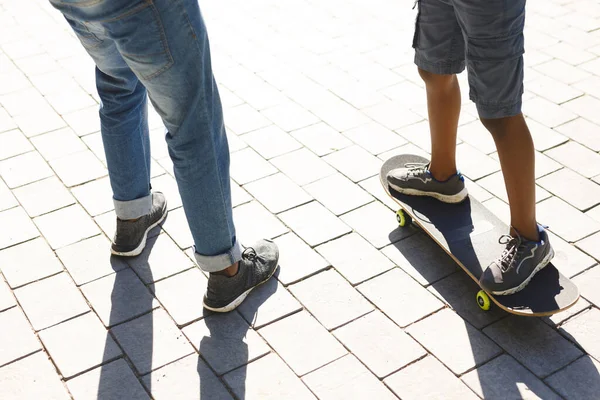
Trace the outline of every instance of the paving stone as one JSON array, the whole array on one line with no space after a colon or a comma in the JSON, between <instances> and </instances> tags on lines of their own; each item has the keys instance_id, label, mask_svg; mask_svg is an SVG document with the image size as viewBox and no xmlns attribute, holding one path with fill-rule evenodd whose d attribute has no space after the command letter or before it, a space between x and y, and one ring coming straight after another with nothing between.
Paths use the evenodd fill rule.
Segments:
<instances>
[{"instance_id":1,"label":"paving stone","mask_svg":"<svg viewBox=\"0 0 600 400\"><path fill-rule=\"evenodd\" d=\"M445 309L409 327L407 332L458 376L475 367L485 363L499 354L501 349L484 335L449 309ZM440 336L437 331L438 326L444 326L444 335Z\"/></svg>"},{"instance_id":2,"label":"paving stone","mask_svg":"<svg viewBox=\"0 0 600 400\"><path fill-rule=\"evenodd\" d=\"M188 221L186 217L184 209L181 207L174 210L169 211L169 214L162 224L162 229L170 236L180 249L186 249L192 247L194 244L194 240L189 227ZM160 229L156 228L154 229L155 236L160 233Z\"/></svg>"},{"instance_id":3,"label":"paving stone","mask_svg":"<svg viewBox=\"0 0 600 400\"><path fill-rule=\"evenodd\" d=\"M302 238L311 246L315 246L336 238L348 233L351 229L320 204L315 201L310 203L285 212L280 215L281 220L288 226L292 228L296 234Z\"/></svg>"},{"instance_id":4,"label":"paving stone","mask_svg":"<svg viewBox=\"0 0 600 400\"><path fill-rule=\"evenodd\" d=\"M166 310L179 326L184 325L192 321L202 317L203 313L202 301L208 280L198 268L193 268L189 270L158 282L154 286L153 290L155 295Z\"/></svg>"},{"instance_id":5,"label":"paving stone","mask_svg":"<svg viewBox=\"0 0 600 400\"><path fill-rule=\"evenodd\" d=\"M552 315L553 316L543 318L544 322L546 322L549 326L554 327L558 327L571 318L579 314L592 308L592 305L587 301L584 298L580 297L576 304L566 310Z\"/></svg>"},{"instance_id":6,"label":"paving stone","mask_svg":"<svg viewBox=\"0 0 600 400\"><path fill-rule=\"evenodd\" d=\"M20 130L29 138L48 132L63 128L67 126L65 122L51 107L45 105L40 108L33 107L29 110L25 111L14 117L14 120L17 124Z\"/></svg>"},{"instance_id":7,"label":"paving stone","mask_svg":"<svg viewBox=\"0 0 600 400\"><path fill-rule=\"evenodd\" d=\"M537 97L528 101L523 111L526 116L549 128L553 128L577 118L577 115L567 109L540 97ZM528 120L527 122L533 137L534 130ZM536 143L535 136L534 138L534 144ZM540 150L536 144L536 149Z\"/></svg>"},{"instance_id":8,"label":"paving stone","mask_svg":"<svg viewBox=\"0 0 600 400\"><path fill-rule=\"evenodd\" d=\"M360 186L385 205L392 210L396 210L399 206L385 191L381 184L378 176L375 176L358 183Z\"/></svg>"},{"instance_id":9,"label":"paving stone","mask_svg":"<svg viewBox=\"0 0 600 400\"><path fill-rule=\"evenodd\" d=\"M310 111L321 119L326 123L335 129L341 132L358 126L368 122L369 120L364 114L344 101L338 100L330 102L324 100L318 107L311 107ZM383 113L378 110L372 110L373 113L379 111L379 116L383 118Z\"/></svg>"},{"instance_id":10,"label":"paving stone","mask_svg":"<svg viewBox=\"0 0 600 400\"><path fill-rule=\"evenodd\" d=\"M58 176L67 187L75 186L107 175L107 171L102 164L90 150L75 153L50 161L50 164Z\"/></svg>"},{"instance_id":11,"label":"paving stone","mask_svg":"<svg viewBox=\"0 0 600 400\"><path fill-rule=\"evenodd\" d=\"M9 329L4 329L0 330L0 366L5 365L20 358L27 356L42 349L41 345L37 339L29 323L20 308L16 307L7 311L0 313L0 324L4 327L9 327ZM5 284L1 281L0 286L0 291L2 291L1 287ZM1 310L3 305L0 305Z\"/></svg>"},{"instance_id":12,"label":"paving stone","mask_svg":"<svg viewBox=\"0 0 600 400\"><path fill-rule=\"evenodd\" d=\"M241 244L246 246L250 246L257 241L265 238L270 239L274 238L288 232L288 228L277 218L256 201L251 202L237 207L233 210L233 218L236 228L236 234L239 239Z\"/></svg>"},{"instance_id":13,"label":"paving stone","mask_svg":"<svg viewBox=\"0 0 600 400\"><path fill-rule=\"evenodd\" d=\"M557 196L566 201L580 210L584 211L600 203L600 186L592 181L578 174L567 168L564 168L560 170L540 179L539 184Z\"/></svg>"},{"instance_id":14,"label":"paving stone","mask_svg":"<svg viewBox=\"0 0 600 400\"><path fill-rule=\"evenodd\" d=\"M340 359L305 376L303 380L313 392L321 399L373 398L385 400L396 400L396 397L370 372L352 355L348 355Z\"/></svg>"},{"instance_id":15,"label":"paving stone","mask_svg":"<svg viewBox=\"0 0 600 400\"><path fill-rule=\"evenodd\" d=\"M50 178L39 181L18 188L12 191L31 218L65 207L75 203L75 199L59 180L55 177ZM45 196L40 196L41 192Z\"/></svg>"},{"instance_id":16,"label":"paving stone","mask_svg":"<svg viewBox=\"0 0 600 400\"><path fill-rule=\"evenodd\" d=\"M16 207L14 208L0 212L0 226L6 227L10 227L10 229L4 229L0 230L0 249L6 248L29 240L38 237L39 233L35 226L21 207Z\"/></svg>"},{"instance_id":17,"label":"paving stone","mask_svg":"<svg viewBox=\"0 0 600 400\"><path fill-rule=\"evenodd\" d=\"M373 202L358 209L346 214L341 217L342 221L350 226L358 233L367 240L374 246L379 249L388 245L396 242L415 233L417 229L411 226L400 228L394 214L394 213L380 203Z\"/></svg>"},{"instance_id":18,"label":"paving stone","mask_svg":"<svg viewBox=\"0 0 600 400\"><path fill-rule=\"evenodd\" d=\"M83 109L92 106L96 104L95 100L81 88L68 88L62 92L45 96L46 99L59 114L64 114Z\"/></svg>"},{"instance_id":19,"label":"paving stone","mask_svg":"<svg viewBox=\"0 0 600 400\"><path fill-rule=\"evenodd\" d=\"M540 96L557 104L561 104L585 94L583 92L567 84L545 76L541 76L529 82L527 86L530 91Z\"/></svg>"},{"instance_id":20,"label":"paving stone","mask_svg":"<svg viewBox=\"0 0 600 400\"><path fill-rule=\"evenodd\" d=\"M195 354L193 354L173 363L159 369L143 377L143 382L147 389L156 400L180 398L200 400L204 399L225 400L231 400L231 396L219 380L204 362Z\"/></svg>"},{"instance_id":21,"label":"paving stone","mask_svg":"<svg viewBox=\"0 0 600 400\"><path fill-rule=\"evenodd\" d=\"M411 125L395 131L412 144L416 145L422 151L427 152L431 151L431 141L429 123L428 121L422 121ZM411 152L407 152L397 153L398 154L415 154L416 152L409 151ZM425 156L421 152L416 154ZM390 157L387 154L386 159ZM383 157L381 154L379 158ZM429 157L427 154L427 158Z\"/></svg>"},{"instance_id":22,"label":"paving stone","mask_svg":"<svg viewBox=\"0 0 600 400\"><path fill-rule=\"evenodd\" d=\"M294 285L290 286L290 290L294 295L319 321L327 329L332 330L373 310L373 306L363 297L341 276L334 270L329 270L318 274Z\"/></svg>"},{"instance_id":23,"label":"paving stone","mask_svg":"<svg viewBox=\"0 0 600 400\"><path fill-rule=\"evenodd\" d=\"M543 378L562 368L582 355L579 350L542 321L538 319L510 316L484 329L483 332L506 350L514 358L539 377Z\"/></svg>"},{"instance_id":24,"label":"paving stone","mask_svg":"<svg viewBox=\"0 0 600 400\"><path fill-rule=\"evenodd\" d=\"M99 235L59 249L56 253L70 274L77 285L81 285L108 275L121 270L127 268L127 264L123 258L111 255L110 250L110 242L103 235Z\"/></svg>"},{"instance_id":25,"label":"paving stone","mask_svg":"<svg viewBox=\"0 0 600 400\"><path fill-rule=\"evenodd\" d=\"M69 378L81 372L112 360L120 356L121 351L96 316L92 313L88 313L83 316L76 318L40 332L40 338L49 354L63 377Z\"/></svg>"},{"instance_id":26,"label":"paving stone","mask_svg":"<svg viewBox=\"0 0 600 400\"><path fill-rule=\"evenodd\" d=\"M8 309L17 305L14 297L8 286L0 276L0 312Z\"/></svg>"},{"instance_id":27,"label":"paving stone","mask_svg":"<svg viewBox=\"0 0 600 400\"><path fill-rule=\"evenodd\" d=\"M443 250L431 239L426 235L422 233L418 233L382 249L382 253L424 287L443 278L453 273L457 269L457 265L449 255Z\"/></svg>"},{"instance_id":28,"label":"paving stone","mask_svg":"<svg viewBox=\"0 0 600 400\"><path fill-rule=\"evenodd\" d=\"M290 132L293 137L318 156L323 156L352 145L353 143L334 129L324 123L321 122L295 131Z\"/></svg>"},{"instance_id":29,"label":"paving stone","mask_svg":"<svg viewBox=\"0 0 600 400\"><path fill-rule=\"evenodd\" d=\"M378 174L381 166L382 162L374 156L370 154L365 150L358 146L352 146L339 150L322 158L355 183Z\"/></svg>"},{"instance_id":30,"label":"paving stone","mask_svg":"<svg viewBox=\"0 0 600 400\"><path fill-rule=\"evenodd\" d=\"M390 101L385 101L373 106L363 109L363 112L375 121L389 129L396 130L406 126L411 125L422 120L421 116L403 107L402 102Z\"/></svg>"},{"instance_id":31,"label":"paving stone","mask_svg":"<svg viewBox=\"0 0 600 400\"><path fill-rule=\"evenodd\" d=\"M577 143L572 141L571 141L561 146L547 151L546 154L567 167L588 178L594 177L600 173L600 156L592 151Z\"/></svg>"},{"instance_id":32,"label":"paving stone","mask_svg":"<svg viewBox=\"0 0 600 400\"><path fill-rule=\"evenodd\" d=\"M106 155L105 154L101 135L99 132L81 137L88 147L105 166L107 165ZM156 155L152 149L152 156L155 157Z\"/></svg>"},{"instance_id":33,"label":"paving stone","mask_svg":"<svg viewBox=\"0 0 600 400\"><path fill-rule=\"evenodd\" d=\"M404 327L442 308L443 306L442 302L415 281L408 275L399 269L394 267L394 269L369 281L357 286L358 290L390 318L400 326ZM397 288L402 288L402 291L398 292Z\"/></svg>"},{"instance_id":34,"label":"paving stone","mask_svg":"<svg viewBox=\"0 0 600 400\"><path fill-rule=\"evenodd\" d=\"M30 151L34 149L30 142L27 139L19 130L13 130L0 134L0 160L2 160L22 154Z\"/></svg>"},{"instance_id":35,"label":"paving stone","mask_svg":"<svg viewBox=\"0 0 600 400\"><path fill-rule=\"evenodd\" d=\"M109 178L107 177L92 181L80 186L75 187L71 189L72 193L91 216L96 216L105 213L114 209L114 204L112 196L112 190Z\"/></svg>"},{"instance_id":36,"label":"paving stone","mask_svg":"<svg viewBox=\"0 0 600 400\"><path fill-rule=\"evenodd\" d=\"M535 150L540 151L545 151L567 142L569 138L560 133L556 130L549 127L530 118L526 118L526 122L530 131L533 141Z\"/></svg>"},{"instance_id":37,"label":"paving stone","mask_svg":"<svg viewBox=\"0 0 600 400\"><path fill-rule=\"evenodd\" d=\"M231 188L232 206L235 207L250 202L253 198L249 195L247 191L232 181L231 184Z\"/></svg>"},{"instance_id":38,"label":"paving stone","mask_svg":"<svg viewBox=\"0 0 600 400\"><path fill-rule=\"evenodd\" d=\"M584 356L560 371L552 375L546 379L546 383L561 395L568 400L585 399L592 399L596 397L600 387L600 363L589 356Z\"/></svg>"},{"instance_id":39,"label":"paving stone","mask_svg":"<svg viewBox=\"0 0 600 400\"><path fill-rule=\"evenodd\" d=\"M238 184L242 185L276 173L277 169L252 149L248 148L236 152L231 155L231 176Z\"/></svg>"},{"instance_id":40,"label":"paving stone","mask_svg":"<svg viewBox=\"0 0 600 400\"><path fill-rule=\"evenodd\" d=\"M135 400L144 400L149 399L149 397L129 366L122 358L102 366L72 379L67 382L67 386L69 390L77 400L94 400L98 399L109 400L118 400L124 398Z\"/></svg>"},{"instance_id":41,"label":"paving stone","mask_svg":"<svg viewBox=\"0 0 600 400\"><path fill-rule=\"evenodd\" d=\"M3 107L0 107L0 132L4 132L13 129L17 128L17 126L10 116Z\"/></svg>"},{"instance_id":42,"label":"paving stone","mask_svg":"<svg viewBox=\"0 0 600 400\"><path fill-rule=\"evenodd\" d=\"M83 136L100 131L101 125L100 127L99 109L97 105L96 105L62 115L63 118L78 136Z\"/></svg>"},{"instance_id":43,"label":"paving stone","mask_svg":"<svg viewBox=\"0 0 600 400\"><path fill-rule=\"evenodd\" d=\"M550 226L550 230L568 242L575 242L591 234L600 230L600 223L584 214L557 197L553 197L539 203L536 210L539 222Z\"/></svg>"},{"instance_id":44,"label":"paving stone","mask_svg":"<svg viewBox=\"0 0 600 400\"><path fill-rule=\"evenodd\" d=\"M281 128L287 132L302 128L313 124L319 122L319 118L314 115L302 107L292 101L279 104L273 107L268 108L262 111L262 114L268 118Z\"/></svg>"},{"instance_id":45,"label":"paving stone","mask_svg":"<svg viewBox=\"0 0 600 400\"><path fill-rule=\"evenodd\" d=\"M501 356L478 368L466 374L462 379L476 394L485 399L489 398L540 399L561 399L555 393L534 375L526 369L511 357L507 355L501 355Z\"/></svg>"},{"instance_id":46,"label":"paving stone","mask_svg":"<svg viewBox=\"0 0 600 400\"><path fill-rule=\"evenodd\" d=\"M536 70L550 77L557 79L562 82L569 85L586 78L590 76L588 73L580 69L574 67L558 59L553 60L535 67Z\"/></svg>"},{"instance_id":47,"label":"paving stone","mask_svg":"<svg viewBox=\"0 0 600 400\"><path fill-rule=\"evenodd\" d=\"M43 352L39 352L35 354L13 363L0 369L0 397L8 399L32 399L59 400L67 400L71 398L65 388L51 362Z\"/></svg>"},{"instance_id":48,"label":"paving stone","mask_svg":"<svg viewBox=\"0 0 600 400\"><path fill-rule=\"evenodd\" d=\"M415 341L401 329L377 310L334 331L334 335L380 379L426 355L426 351Z\"/></svg>"},{"instance_id":49,"label":"paving stone","mask_svg":"<svg viewBox=\"0 0 600 400\"><path fill-rule=\"evenodd\" d=\"M33 327L37 331L59 323L71 318L88 312L89 308L80 292L70 279L67 274L62 273L57 275L31 284L15 290L14 293Z\"/></svg>"},{"instance_id":50,"label":"paving stone","mask_svg":"<svg viewBox=\"0 0 600 400\"><path fill-rule=\"evenodd\" d=\"M11 189L33 182L52 176L53 174L51 169L37 152L29 152L0 162L0 174L7 185Z\"/></svg>"},{"instance_id":51,"label":"paving stone","mask_svg":"<svg viewBox=\"0 0 600 400\"><path fill-rule=\"evenodd\" d=\"M240 306L238 309L240 313L244 318L253 328L257 329L302 309L302 306L275 277L259 287L253 290Z\"/></svg>"},{"instance_id":52,"label":"paving stone","mask_svg":"<svg viewBox=\"0 0 600 400\"><path fill-rule=\"evenodd\" d=\"M158 309L150 313L136 319L112 328L115 338L131 361L139 374L145 374L181 358L193 353L193 348L182 333L175 325L164 310Z\"/></svg>"},{"instance_id":53,"label":"paving stone","mask_svg":"<svg viewBox=\"0 0 600 400\"><path fill-rule=\"evenodd\" d=\"M574 113L591 121L597 124L600 123L600 118L595 111L597 110L600 105L600 100L586 94L567 103L565 103L564 107L570 110Z\"/></svg>"},{"instance_id":54,"label":"paving stone","mask_svg":"<svg viewBox=\"0 0 600 400\"><path fill-rule=\"evenodd\" d=\"M357 208L372 201L372 197L351 181L339 173L335 174L312 183L304 187L305 190L332 212L336 215L340 215Z\"/></svg>"},{"instance_id":55,"label":"paving stone","mask_svg":"<svg viewBox=\"0 0 600 400\"><path fill-rule=\"evenodd\" d=\"M108 327L116 325L146 313L160 305L131 269L125 269L81 286L81 290L88 301L98 315L104 325Z\"/></svg>"},{"instance_id":56,"label":"paving stone","mask_svg":"<svg viewBox=\"0 0 600 400\"><path fill-rule=\"evenodd\" d=\"M600 339L597 334L600 326L600 311L596 308L591 308L591 309L580 314L570 319L560 327L560 332L570 340L577 344L588 354L596 359L600 359Z\"/></svg>"},{"instance_id":57,"label":"paving stone","mask_svg":"<svg viewBox=\"0 0 600 400\"><path fill-rule=\"evenodd\" d=\"M306 203L311 201L312 197L300 187L282 173L278 173L262 179L245 185L245 189L268 209L271 213L279 213Z\"/></svg>"},{"instance_id":58,"label":"paving stone","mask_svg":"<svg viewBox=\"0 0 600 400\"><path fill-rule=\"evenodd\" d=\"M485 154L490 154L496 151L496 146L492 136L483 125L480 121L474 121L461 126L458 130L458 136L460 139L479 151ZM429 134L429 129L427 129L426 134Z\"/></svg>"},{"instance_id":59,"label":"paving stone","mask_svg":"<svg viewBox=\"0 0 600 400\"><path fill-rule=\"evenodd\" d=\"M505 180L502 171L498 171L479 180L476 182L482 187L503 201L508 204L509 202L508 195L506 189ZM543 188L537 185L536 184L535 191L535 199L537 203L550 197L551 197L551 194Z\"/></svg>"},{"instance_id":60,"label":"paving stone","mask_svg":"<svg viewBox=\"0 0 600 400\"><path fill-rule=\"evenodd\" d=\"M187 257L167 235L162 234L147 240L146 248L139 256L127 259L128 264L133 268L145 284L149 284L190 268L194 266L193 262Z\"/></svg>"},{"instance_id":61,"label":"paving stone","mask_svg":"<svg viewBox=\"0 0 600 400\"><path fill-rule=\"evenodd\" d=\"M388 129L374 122L372 123L368 123L344 132L343 134L357 144L372 154L376 155L403 145L407 143L405 139Z\"/></svg>"},{"instance_id":62,"label":"paving stone","mask_svg":"<svg viewBox=\"0 0 600 400\"><path fill-rule=\"evenodd\" d=\"M303 186L335 173L335 169L307 149L301 149L270 160L272 164L285 174L297 184Z\"/></svg>"},{"instance_id":63,"label":"paving stone","mask_svg":"<svg viewBox=\"0 0 600 400\"><path fill-rule=\"evenodd\" d=\"M0 261L1 269L9 285L13 288L56 274L64 270L62 266L48 245L41 237L10 248L0 251Z\"/></svg>"},{"instance_id":64,"label":"paving stone","mask_svg":"<svg viewBox=\"0 0 600 400\"><path fill-rule=\"evenodd\" d=\"M298 149L303 146L292 137L278 126L272 125L243 135L240 138L249 145L261 156L267 160L290 152Z\"/></svg>"},{"instance_id":65,"label":"paving stone","mask_svg":"<svg viewBox=\"0 0 600 400\"><path fill-rule=\"evenodd\" d=\"M264 337L272 348L279 354L298 376L304 375L345 355L346 351L324 327L305 311L302 311L265 327L259 330L260 335Z\"/></svg>"},{"instance_id":66,"label":"paving stone","mask_svg":"<svg viewBox=\"0 0 600 400\"><path fill-rule=\"evenodd\" d=\"M355 232L319 246L316 250L332 264L338 272L342 274L353 286L393 268L394 266L391 262L364 239Z\"/></svg>"},{"instance_id":67,"label":"paving stone","mask_svg":"<svg viewBox=\"0 0 600 400\"><path fill-rule=\"evenodd\" d=\"M0 211L12 208L18 206L19 204L13 194L0 177Z\"/></svg>"},{"instance_id":68,"label":"paving stone","mask_svg":"<svg viewBox=\"0 0 600 400\"><path fill-rule=\"evenodd\" d=\"M500 170L500 164L492 158L480 152L468 144L464 143L457 146L456 155L458 167L463 174L472 180L476 180Z\"/></svg>"},{"instance_id":69,"label":"paving stone","mask_svg":"<svg viewBox=\"0 0 600 400\"><path fill-rule=\"evenodd\" d=\"M244 320L236 311L231 313L221 314L216 313L208 316L204 319L186 327L182 330L200 354L219 376L238 368L268 353L269 348L262 339Z\"/></svg>"},{"instance_id":70,"label":"paving stone","mask_svg":"<svg viewBox=\"0 0 600 400\"><path fill-rule=\"evenodd\" d=\"M274 239L274 241L279 248L280 256L279 261L280 269L277 277L279 281L286 285L293 283L324 269L331 264L312 249L295 234L291 232Z\"/></svg>"},{"instance_id":71,"label":"paving stone","mask_svg":"<svg viewBox=\"0 0 600 400\"><path fill-rule=\"evenodd\" d=\"M73 205L33 219L35 224L51 246L55 250L77 242L84 239L97 235L101 232L98 227L80 205Z\"/></svg>"},{"instance_id":72,"label":"paving stone","mask_svg":"<svg viewBox=\"0 0 600 400\"><path fill-rule=\"evenodd\" d=\"M43 96L35 89L31 87L27 88L22 90L14 91L11 93L0 96L0 103L10 115L14 117L24 113L32 109L49 107Z\"/></svg>"},{"instance_id":73,"label":"paving stone","mask_svg":"<svg viewBox=\"0 0 600 400\"><path fill-rule=\"evenodd\" d=\"M56 159L75 153L87 150L85 143L78 137L72 129L68 128L64 128L37 136L31 139L31 141L42 156L48 161Z\"/></svg>"},{"instance_id":74,"label":"paving stone","mask_svg":"<svg viewBox=\"0 0 600 400\"><path fill-rule=\"evenodd\" d=\"M231 372L224 376L224 380L238 398L249 400L276 400L280 399L299 400L316 399L314 396L302 382L281 359L277 354L272 353L248 365Z\"/></svg>"},{"instance_id":75,"label":"paving stone","mask_svg":"<svg viewBox=\"0 0 600 400\"><path fill-rule=\"evenodd\" d=\"M225 115L226 123L227 126L232 128L236 133L241 134L256 130L257 129L265 127L271 124L270 121L248 104L245 104L228 109Z\"/></svg>"},{"instance_id":76,"label":"paving stone","mask_svg":"<svg viewBox=\"0 0 600 400\"><path fill-rule=\"evenodd\" d=\"M454 400L479 399L463 382L457 378L442 364L432 356L428 356L423 359L407 367L385 379L385 384L392 389L394 393L404 400L421 400L425 399L430 400L438 399L442 398L450 400Z\"/></svg>"},{"instance_id":77,"label":"paving stone","mask_svg":"<svg viewBox=\"0 0 600 400\"><path fill-rule=\"evenodd\" d=\"M597 152L600 151L600 137L598 134L598 127L597 125L582 118L578 118L556 128L556 130L567 136L573 140Z\"/></svg>"}]
</instances>

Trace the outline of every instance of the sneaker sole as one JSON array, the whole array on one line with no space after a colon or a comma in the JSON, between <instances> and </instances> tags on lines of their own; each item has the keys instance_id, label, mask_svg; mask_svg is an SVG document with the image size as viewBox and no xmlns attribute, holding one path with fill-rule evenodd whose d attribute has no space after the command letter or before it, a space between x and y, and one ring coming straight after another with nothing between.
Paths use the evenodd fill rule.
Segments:
<instances>
[{"instance_id":1,"label":"sneaker sole","mask_svg":"<svg viewBox=\"0 0 600 400\"><path fill-rule=\"evenodd\" d=\"M155 223L149 226L144 233L142 240L140 243L135 249L128 252L118 252L111 248L111 254L119 256L130 257L137 256L142 253L146 245L148 233L157 226L164 221L168 213L168 210L165 203L165 209L163 214L159 220Z\"/></svg>"},{"instance_id":2,"label":"sneaker sole","mask_svg":"<svg viewBox=\"0 0 600 400\"><path fill-rule=\"evenodd\" d=\"M434 192L428 192L410 188L402 188L397 186L390 183L389 186L393 188L396 192L407 195L432 197L445 203L455 204L461 202L466 199L468 195L468 191L466 187L464 188L458 193L454 195L446 195Z\"/></svg>"},{"instance_id":3,"label":"sneaker sole","mask_svg":"<svg viewBox=\"0 0 600 400\"><path fill-rule=\"evenodd\" d=\"M264 280L256 285L252 287L247 290L226 306L218 308L209 307L203 302L203 307L210 311L221 313L224 313L232 311L238 307L245 299L251 291L265 283L273 276L275 272L279 267L279 265L277 265L269 276Z\"/></svg>"},{"instance_id":4,"label":"sneaker sole","mask_svg":"<svg viewBox=\"0 0 600 400\"><path fill-rule=\"evenodd\" d=\"M509 289L502 291L492 291L491 293L494 295L510 295L518 292L524 289L534 276L541 270L548 265L553 258L555 254L552 247L551 250L548 254L538 265L526 280L518 286L514 288Z\"/></svg>"}]
</instances>

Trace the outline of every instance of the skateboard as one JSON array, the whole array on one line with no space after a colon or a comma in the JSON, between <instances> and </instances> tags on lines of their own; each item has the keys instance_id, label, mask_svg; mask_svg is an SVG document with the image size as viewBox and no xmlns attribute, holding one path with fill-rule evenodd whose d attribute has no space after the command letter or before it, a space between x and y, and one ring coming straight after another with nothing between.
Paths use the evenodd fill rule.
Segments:
<instances>
[{"instance_id":1,"label":"skateboard","mask_svg":"<svg viewBox=\"0 0 600 400\"><path fill-rule=\"evenodd\" d=\"M380 180L387 193L397 202L400 207L396 214L400 227L414 223L424 231L453 258L456 263L479 285L479 278L487 266L500 255L505 246L498 242L499 237L509 232L509 227L478 201L469 196L462 202L457 204L447 204L431 197L402 195L388 185L386 177L387 173L408 163L428 163L428 159L415 155L404 154L392 157L383 164L380 173ZM567 309L574 305L579 300L579 291L576 285L559 271L553 264L549 264L536 274L524 289L512 295L493 295L481 289L476 295L476 302L482 310L489 310L492 302L509 313L526 316L548 316Z\"/></svg>"}]
</instances>

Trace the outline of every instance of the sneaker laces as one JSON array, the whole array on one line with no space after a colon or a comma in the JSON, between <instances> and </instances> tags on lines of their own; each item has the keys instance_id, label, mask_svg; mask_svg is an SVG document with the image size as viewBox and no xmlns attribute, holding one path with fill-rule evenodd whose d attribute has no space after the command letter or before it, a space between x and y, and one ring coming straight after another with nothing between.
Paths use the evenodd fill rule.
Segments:
<instances>
[{"instance_id":1,"label":"sneaker laces","mask_svg":"<svg viewBox=\"0 0 600 400\"><path fill-rule=\"evenodd\" d=\"M404 167L408 169L407 174L410 176L417 176L429 172L428 167L429 167L429 163L406 163Z\"/></svg>"},{"instance_id":2,"label":"sneaker laces","mask_svg":"<svg viewBox=\"0 0 600 400\"><path fill-rule=\"evenodd\" d=\"M524 248L521 237L514 237L510 235L502 235L499 239L499 244L505 244L506 246L499 258L499 262L501 270L504 273L508 271L514 264L515 260L519 258Z\"/></svg>"},{"instance_id":3,"label":"sneaker laces","mask_svg":"<svg viewBox=\"0 0 600 400\"><path fill-rule=\"evenodd\" d=\"M253 248L249 247L242 252L242 258L251 262L254 262L258 257L256 252Z\"/></svg>"}]
</instances>

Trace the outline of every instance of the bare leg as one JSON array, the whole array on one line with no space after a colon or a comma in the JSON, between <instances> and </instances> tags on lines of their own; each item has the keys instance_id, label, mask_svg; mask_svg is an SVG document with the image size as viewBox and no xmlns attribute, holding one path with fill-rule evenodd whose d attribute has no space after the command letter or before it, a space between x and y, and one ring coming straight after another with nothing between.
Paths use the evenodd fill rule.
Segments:
<instances>
[{"instance_id":1,"label":"bare leg","mask_svg":"<svg viewBox=\"0 0 600 400\"><path fill-rule=\"evenodd\" d=\"M438 75L419 69L419 73L426 85L428 111L432 146L430 172L438 181L445 181L457 172L456 163L456 152L457 130L461 106L461 95L458 81L455 75Z\"/></svg>"},{"instance_id":2,"label":"bare leg","mask_svg":"<svg viewBox=\"0 0 600 400\"><path fill-rule=\"evenodd\" d=\"M497 119L481 119L484 126L491 132L497 148L503 173L510 206L511 218L511 226L518 231L520 235L529 240L539 241L535 210L535 151L531 136L523 115L520 114L516 116Z\"/></svg>"}]
</instances>

